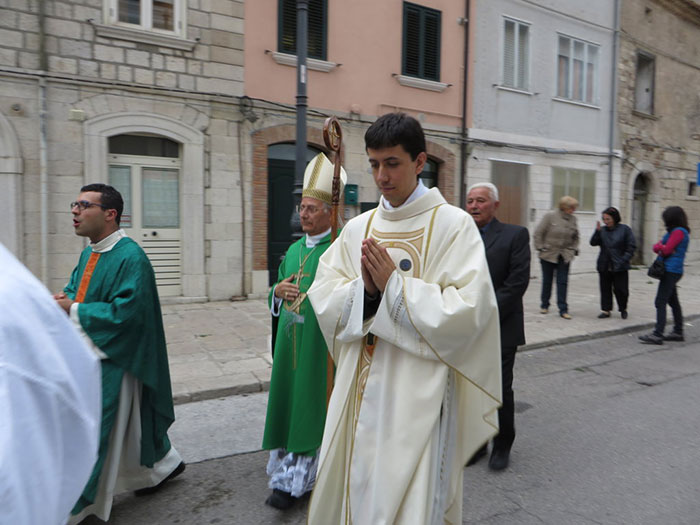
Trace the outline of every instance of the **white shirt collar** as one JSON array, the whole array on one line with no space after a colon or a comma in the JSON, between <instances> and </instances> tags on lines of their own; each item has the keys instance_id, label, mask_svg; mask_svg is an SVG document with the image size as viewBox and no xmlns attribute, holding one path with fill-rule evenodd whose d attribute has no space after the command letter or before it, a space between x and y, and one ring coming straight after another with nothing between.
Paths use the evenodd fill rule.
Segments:
<instances>
[{"instance_id":1,"label":"white shirt collar","mask_svg":"<svg viewBox=\"0 0 700 525\"><path fill-rule=\"evenodd\" d=\"M428 193L429 189L425 186L419 177L417 186L411 194L404 203L397 207L393 207L386 199L382 198L382 202L384 207L389 210L393 209L397 209L402 207L416 200L420 197L427 193Z\"/></svg>"},{"instance_id":2,"label":"white shirt collar","mask_svg":"<svg viewBox=\"0 0 700 525\"><path fill-rule=\"evenodd\" d=\"M121 239L128 236L123 229L119 229L96 243L90 243L93 252L104 253L110 251L117 243Z\"/></svg>"},{"instance_id":3,"label":"white shirt collar","mask_svg":"<svg viewBox=\"0 0 700 525\"><path fill-rule=\"evenodd\" d=\"M320 241L330 233L331 227L324 232L311 236L307 234L306 237L306 247L311 248L315 247Z\"/></svg>"}]
</instances>

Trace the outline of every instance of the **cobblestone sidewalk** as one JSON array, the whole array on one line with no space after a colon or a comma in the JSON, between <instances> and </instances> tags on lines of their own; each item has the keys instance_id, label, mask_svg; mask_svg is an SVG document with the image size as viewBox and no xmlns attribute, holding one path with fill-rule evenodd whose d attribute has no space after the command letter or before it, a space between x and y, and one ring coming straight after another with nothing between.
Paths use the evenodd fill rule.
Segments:
<instances>
[{"instance_id":1,"label":"cobblestone sidewalk","mask_svg":"<svg viewBox=\"0 0 700 525\"><path fill-rule=\"evenodd\" d=\"M180 403L238 394L257 392L268 389L271 370L271 356L269 350L270 316L265 299L253 299L245 301L163 305L163 315L167 338L174 398L176 403ZM546 347L582 339L598 337L647 328L653 325L655 318L654 302L658 281L648 278L644 268L630 271L630 291L629 318L623 321L616 311L609 319L597 319L599 308L598 275L594 273L570 275L568 298L571 321L560 318L554 305L546 315L539 314L539 299L541 283L538 272L531 282L524 300L527 349ZM687 323L700 316L700 270L689 269L679 283L679 295ZM554 288L553 297L555 303L556 292Z\"/></svg>"}]
</instances>

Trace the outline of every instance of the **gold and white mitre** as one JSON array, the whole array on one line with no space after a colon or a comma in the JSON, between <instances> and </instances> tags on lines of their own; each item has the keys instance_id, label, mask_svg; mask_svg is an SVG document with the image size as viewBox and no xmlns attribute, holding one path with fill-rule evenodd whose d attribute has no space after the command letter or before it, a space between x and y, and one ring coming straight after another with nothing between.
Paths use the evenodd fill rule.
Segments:
<instances>
[{"instance_id":1,"label":"gold and white mitre","mask_svg":"<svg viewBox=\"0 0 700 525\"><path fill-rule=\"evenodd\" d=\"M308 197L317 199L329 205L332 205L332 191L334 170L334 166L324 153L320 153L310 161L305 169L303 185L302 197ZM347 179L347 174L341 166L340 173L340 195L342 195Z\"/></svg>"}]
</instances>

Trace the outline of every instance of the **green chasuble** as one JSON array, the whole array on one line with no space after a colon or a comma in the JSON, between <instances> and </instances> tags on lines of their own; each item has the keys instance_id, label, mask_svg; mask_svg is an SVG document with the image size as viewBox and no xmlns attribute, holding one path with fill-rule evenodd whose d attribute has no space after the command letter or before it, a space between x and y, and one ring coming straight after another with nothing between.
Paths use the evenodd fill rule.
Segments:
<instances>
[{"instance_id":1,"label":"green chasuble","mask_svg":"<svg viewBox=\"0 0 700 525\"><path fill-rule=\"evenodd\" d=\"M97 347L109 357L102 360L102 402L103 408L99 454L94 470L82 495L72 512L76 514L86 506L94 502L99 479L108 450L110 434L116 417L123 374L127 371L142 382L141 406L141 464L147 467L162 459L171 448L166 432L174 420L174 413L165 337L154 273L150 262L140 246L130 238L126 237L119 240L111 250L100 254L83 301L78 308L81 326ZM85 269L93 249L89 246L83 251L64 291L71 299L75 299Z\"/></svg>"},{"instance_id":2,"label":"green chasuble","mask_svg":"<svg viewBox=\"0 0 700 525\"><path fill-rule=\"evenodd\" d=\"M303 455L314 455L321 444L326 414L327 401L326 396L328 351L310 303L306 295L315 275L319 259L330 245L330 233L313 248L307 248L303 237L291 245L279 267L278 282L292 275L298 275L294 281L299 287L301 301L284 301L280 309L280 316L276 338L264 436L262 445L264 449L281 449ZM271 306L273 299L272 290L269 299Z\"/></svg>"}]
</instances>

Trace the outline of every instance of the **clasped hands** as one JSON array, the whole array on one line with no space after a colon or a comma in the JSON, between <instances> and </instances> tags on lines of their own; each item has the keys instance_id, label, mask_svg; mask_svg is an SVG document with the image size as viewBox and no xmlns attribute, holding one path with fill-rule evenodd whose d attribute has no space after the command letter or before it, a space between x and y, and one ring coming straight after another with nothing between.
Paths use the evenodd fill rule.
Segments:
<instances>
[{"instance_id":1,"label":"clasped hands","mask_svg":"<svg viewBox=\"0 0 700 525\"><path fill-rule=\"evenodd\" d=\"M57 303L66 313L70 313L70 308L74 301L69 298L64 292L60 292L53 295L53 297Z\"/></svg>"},{"instance_id":2,"label":"clasped hands","mask_svg":"<svg viewBox=\"0 0 700 525\"><path fill-rule=\"evenodd\" d=\"M361 254L361 270L366 292L369 296L373 297L379 292L383 293L387 283L396 266L385 247L381 246L372 238L367 238L362 241Z\"/></svg>"}]
</instances>

